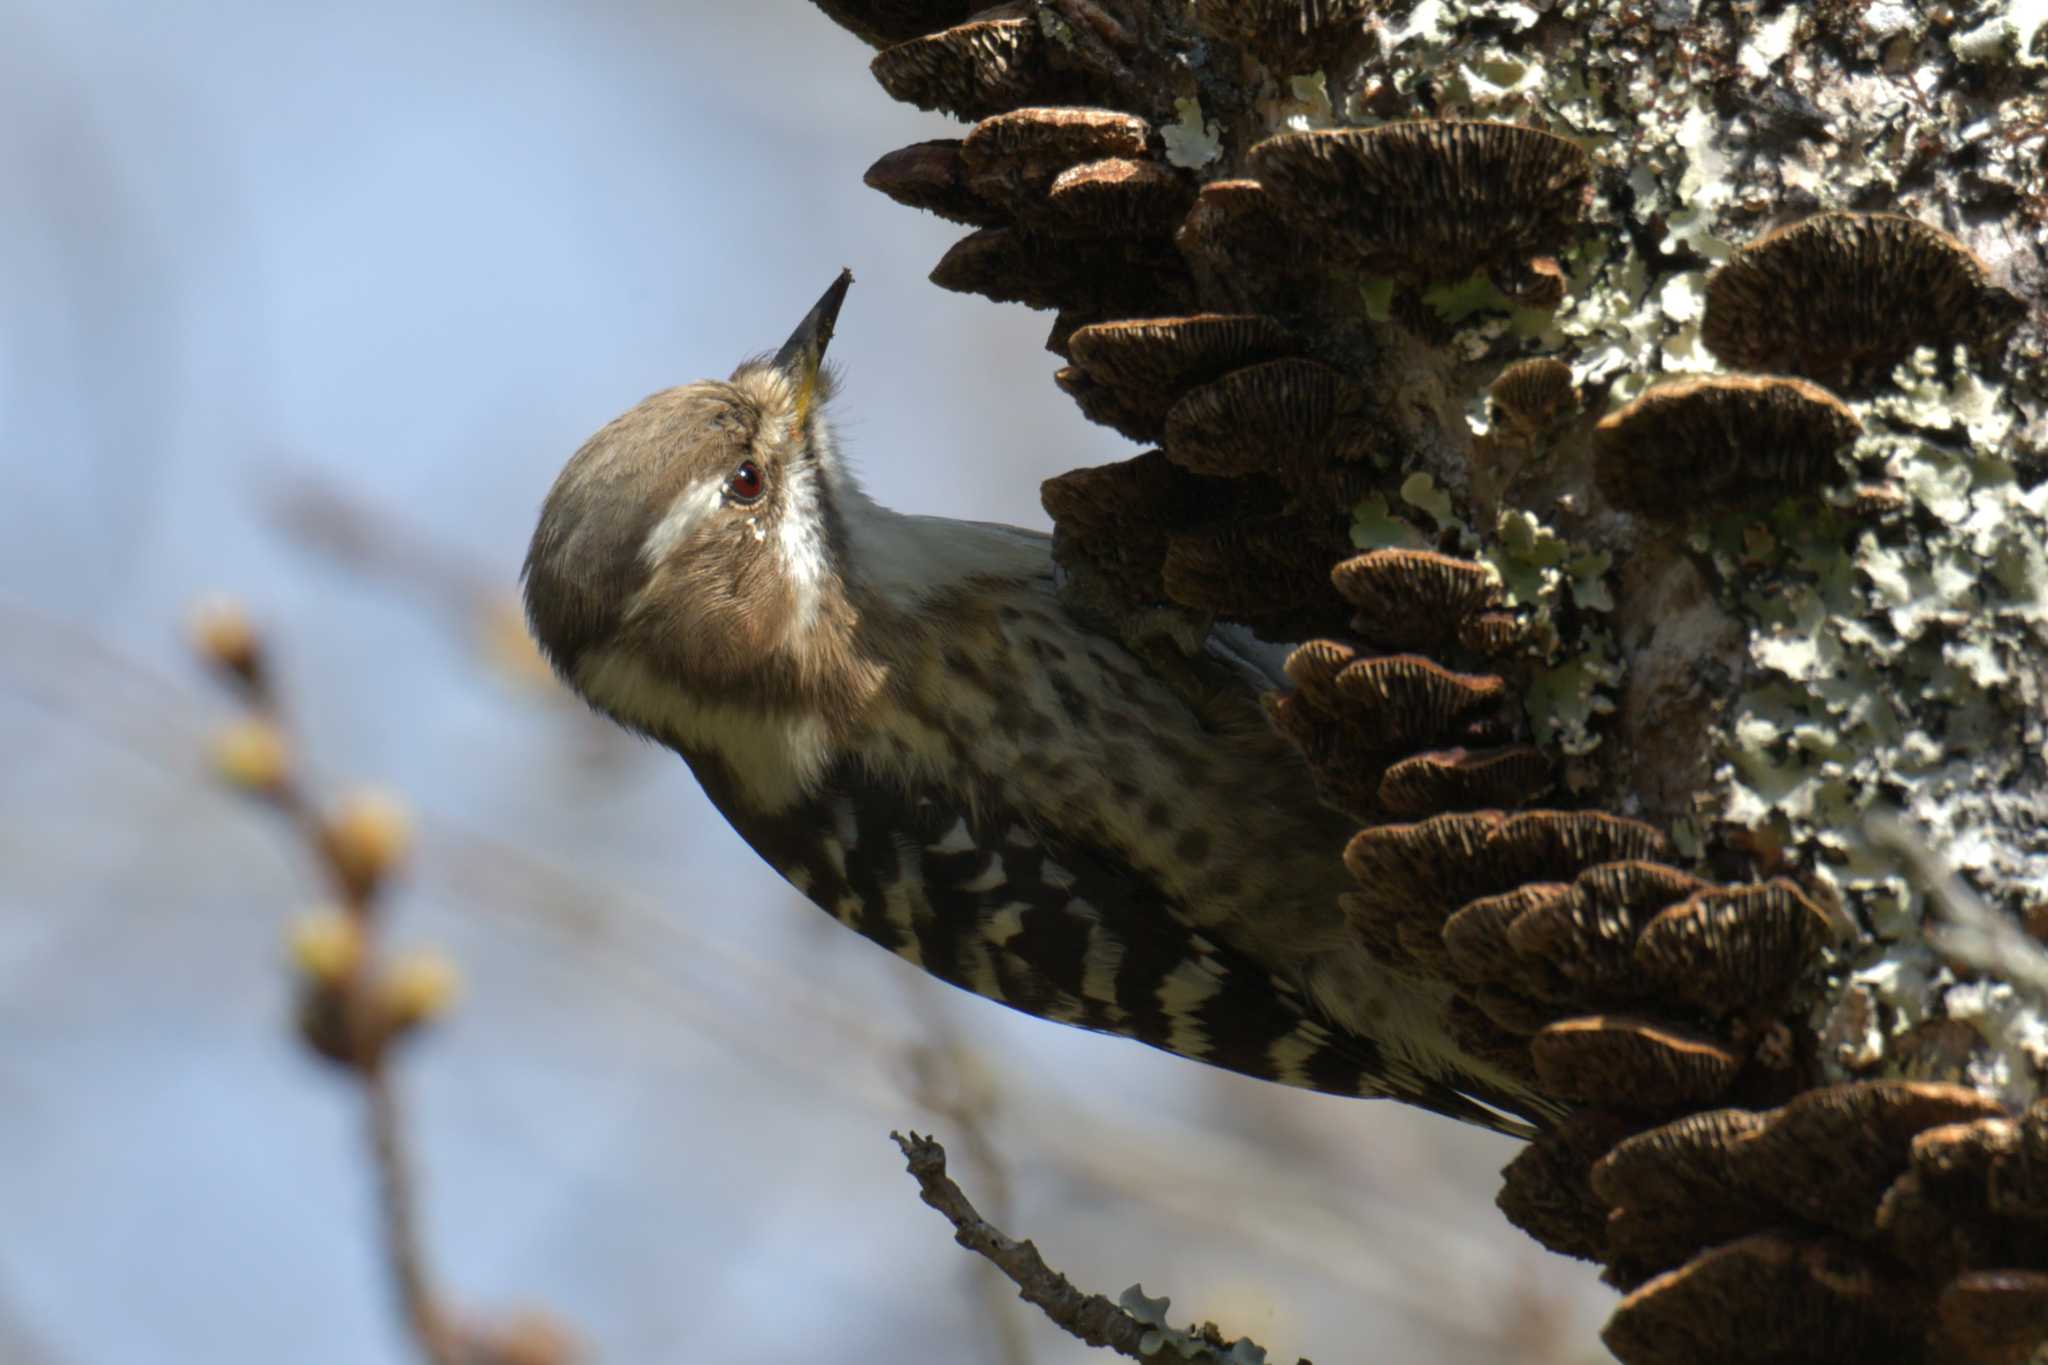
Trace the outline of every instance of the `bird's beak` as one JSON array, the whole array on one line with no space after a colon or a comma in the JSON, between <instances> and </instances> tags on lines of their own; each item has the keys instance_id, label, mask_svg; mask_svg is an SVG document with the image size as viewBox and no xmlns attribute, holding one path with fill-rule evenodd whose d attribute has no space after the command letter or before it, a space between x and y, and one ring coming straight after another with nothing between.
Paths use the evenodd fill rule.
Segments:
<instances>
[{"instance_id":1,"label":"bird's beak","mask_svg":"<svg viewBox=\"0 0 2048 1365\"><path fill-rule=\"evenodd\" d=\"M819 374L827 347L833 335L835 322L853 278L849 269L844 268L776 355L772 364L789 379L797 395L798 422L808 419L817 393Z\"/></svg>"}]
</instances>

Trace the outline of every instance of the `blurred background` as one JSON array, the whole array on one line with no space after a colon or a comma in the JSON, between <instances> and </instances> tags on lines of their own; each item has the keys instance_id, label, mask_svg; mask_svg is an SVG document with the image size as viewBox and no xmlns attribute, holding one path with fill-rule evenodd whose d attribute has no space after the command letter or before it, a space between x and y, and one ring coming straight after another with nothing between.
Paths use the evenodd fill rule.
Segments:
<instances>
[{"instance_id":1,"label":"blurred background","mask_svg":"<svg viewBox=\"0 0 2048 1365\"><path fill-rule=\"evenodd\" d=\"M893 205L859 183L880 152L953 129L890 101L866 73L867 50L799 0L301 4L0 0L0 1362L401 1362L415 1358L388 1295L358 1088L295 1038L284 927L323 894L305 847L208 768L209 740L236 709L192 659L183 626L196 597L230 591L261 623L305 768L323 793L370 781L402 794L419 816L415 857L389 905L393 945L435 944L461 965L463 998L399 1063L430 1264L459 1312L546 1309L597 1359L1072 1361L1090 1355L1017 1302L917 1199L889 1129L933 1130L980 1208L1088 1290L1144 1289L1292 1360L1593 1362L1609 1294L1501 1223L1491 1200L1512 1143L1394 1107L1297 1094L1014 1015L935 984L798 901L709 810L681 762L593 722L534 671L513 611L517 569L541 496L584 436L646 393L776 346L843 264L859 276L833 349L848 377L838 423L873 492L896 507L1043 527L1041 478L1132 452L1053 390L1044 316L938 291L924 276L960 230Z\"/></svg>"}]
</instances>

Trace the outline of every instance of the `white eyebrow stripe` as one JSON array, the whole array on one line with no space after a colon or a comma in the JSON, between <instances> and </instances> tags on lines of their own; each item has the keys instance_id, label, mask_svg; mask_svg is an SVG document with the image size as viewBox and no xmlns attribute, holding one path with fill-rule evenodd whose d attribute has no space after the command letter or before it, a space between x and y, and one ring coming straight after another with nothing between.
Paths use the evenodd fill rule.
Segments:
<instances>
[{"instance_id":1,"label":"white eyebrow stripe","mask_svg":"<svg viewBox=\"0 0 2048 1365\"><path fill-rule=\"evenodd\" d=\"M813 461L796 461L783 466L786 482L779 532L779 546L795 611L795 630L807 629L816 617L825 583L831 568L824 542L822 499L818 471Z\"/></svg>"},{"instance_id":2,"label":"white eyebrow stripe","mask_svg":"<svg viewBox=\"0 0 2048 1365\"><path fill-rule=\"evenodd\" d=\"M724 477L719 477L699 482L678 495L662 518L648 534L641 547L640 558L650 568L658 566L676 547L687 539L698 523L716 511L723 501Z\"/></svg>"}]
</instances>

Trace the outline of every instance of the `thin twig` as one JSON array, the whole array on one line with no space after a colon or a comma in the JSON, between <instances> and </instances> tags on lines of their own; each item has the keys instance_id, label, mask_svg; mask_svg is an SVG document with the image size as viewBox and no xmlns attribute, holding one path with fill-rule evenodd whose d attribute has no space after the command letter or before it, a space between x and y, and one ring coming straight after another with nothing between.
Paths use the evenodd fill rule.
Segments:
<instances>
[{"instance_id":1,"label":"thin twig","mask_svg":"<svg viewBox=\"0 0 2048 1365\"><path fill-rule=\"evenodd\" d=\"M435 1365L450 1365L458 1359L453 1331L430 1282L417 1221L417 1207L411 1168L403 1138L405 1130L400 1106L389 1071L379 1059L361 1071L376 1168L387 1262L405 1317L422 1350Z\"/></svg>"},{"instance_id":2,"label":"thin twig","mask_svg":"<svg viewBox=\"0 0 2048 1365\"><path fill-rule=\"evenodd\" d=\"M1264 1350L1246 1339L1226 1344L1211 1323L1194 1333L1173 1331L1161 1323L1148 1323L1102 1295L1085 1293L1045 1263L1032 1242L1015 1240L981 1216L947 1172L944 1147L929 1137L891 1132L926 1203L953 1223L955 1242L987 1260L1018 1286L1020 1297L1038 1307L1055 1325L1091 1346L1108 1347L1132 1359L1176 1365L1209 1360L1264 1360ZM1125 1298L1139 1296L1135 1285Z\"/></svg>"},{"instance_id":3,"label":"thin twig","mask_svg":"<svg viewBox=\"0 0 2048 1365\"><path fill-rule=\"evenodd\" d=\"M404 826L388 811L382 820L368 820L361 806L354 821L327 816L292 765L289 717L257 633L237 607L222 603L201 617L196 634L200 652L240 697L250 718L276 733L275 755L262 764L243 767L239 781L289 824L323 873L354 937L356 949L307 972L302 1035L315 1050L346 1067L362 1088L386 1262L402 1314L420 1352L431 1365L457 1365L464 1352L450 1317L434 1292L418 1224L417 1201L402 1112L389 1067L391 1049L405 1029L419 1020L398 1015L382 997L382 893L402 848Z\"/></svg>"},{"instance_id":4,"label":"thin twig","mask_svg":"<svg viewBox=\"0 0 2048 1365\"><path fill-rule=\"evenodd\" d=\"M1987 903L1960 878L1946 860L1906 819L1893 815L1873 815L1866 824L1873 841L1903 857L1918 879L1926 895L1941 909L1945 921L1928 929L1927 938L1936 949L1957 961L2003 980L2038 1003L2048 1002L2048 951L2016 922Z\"/></svg>"},{"instance_id":5,"label":"thin twig","mask_svg":"<svg viewBox=\"0 0 2048 1365\"><path fill-rule=\"evenodd\" d=\"M555 863L527 844L490 837L444 817L424 821L434 846L420 869L426 880L441 879L453 909L497 904L523 912L494 922L494 932L547 934L548 952L602 953L600 971L615 987L763 1067L786 1071L790 1083L828 1090L879 1115L902 1102L902 1085L846 1063L840 1051L770 1045L765 1029L705 1003L714 988L742 982L741 995L778 1001L778 1023L801 1015L809 1032L848 1045L876 1063L914 1050L873 1019L806 990L785 969L684 916L666 912L647 892L610 880L611 872ZM1385 1301L1480 1350L1507 1348L1500 1327L1443 1301L1415 1265L1458 1263L1478 1282L1503 1282L1511 1268L1501 1243L1458 1231L1399 1202L1369 1209L1386 1240L1412 1252L1399 1258L1357 1254L1356 1221L1363 1211L1294 1169L1244 1161L1245 1149L1225 1131L1178 1131L1162 1145L1157 1114L1148 1117L1144 1135L1035 1092L1029 1142L1068 1177L1143 1203L1195 1232L1290 1261L1304 1273L1331 1278L1353 1296ZM201 725L201 699L184 683L67 622L0 595L0 629L33 645L0 657L0 688L77 724L79 736L142 760L165 774L183 776ZM1194 1193L1219 1168L1239 1173L1233 1199L1220 1202ZM1285 1210L1284 1219L1244 1217L1250 1208ZM322 786L312 763L298 769L308 788ZM1398 1193L1421 1204L1411 1180ZM1439 1200L1453 1195L1448 1183L1434 1191Z\"/></svg>"},{"instance_id":6,"label":"thin twig","mask_svg":"<svg viewBox=\"0 0 2048 1365\"><path fill-rule=\"evenodd\" d=\"M978 1185L999 1221L1007 1221L1010 1210L1010 1183L1007 1170L988 1129L998 1106L993 1085L979 1084L972 1056L955 1032L950 1013L942 1009L927 990L907 990L907 1002L920 1020L919 1034L925 1041L909 1049L908 1060L912 1077L912 1098L927 1110L948 1119L961 1138ZM1030 1365L1032 1354L1022 1318L993 1267L976 1266L976 1279L987 1300L987 1311L997 1338L999 1358L1007 1365Z\"/></svg>"}]
</instances>

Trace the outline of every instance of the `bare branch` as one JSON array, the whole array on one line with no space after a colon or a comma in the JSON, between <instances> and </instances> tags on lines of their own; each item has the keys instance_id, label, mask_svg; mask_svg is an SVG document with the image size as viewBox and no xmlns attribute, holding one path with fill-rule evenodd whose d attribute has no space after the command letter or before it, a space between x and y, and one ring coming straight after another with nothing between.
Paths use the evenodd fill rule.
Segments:
<instances>
[{"instance_id":1,"label":"bare branch","mask_svg":"<svg viewBox=\"0 0 2048 1365\"><path fill-rule=\"evenodd\" d=\"M1873 841L1900 854L1911 866L1927 895L1943 912L1944 922L1928 930L1928 939L1937 949L1970 967L2002 979L2037 1002L2048 1002L2048 951L2014 920L2000 913L1976 894L1913 825L1897 815L1872 816L1868 825Z\"/></svg>"},{"instance_id":2,"label":"bare branch","mask_svg":"<svg viewBox=\"0 0 2048 1365\"><path fill-rule=\"evenodd\" d=\"M891 1132L926 1203L953 1223L955 1241L987 1260L1018 1286L1020 1297L1036 1306L1056 1325L1088 1345L1110 1348L1130 1358L1172 1365L1209 1360L1225 1360L1252 1365L1265 1360L1265 1350L1244 1337L1226 1344L1214 1324L1205 1324L1195 1332L1181 1332L1165 1326L1166 1299L1146 1300L1138 1285L1124 1293L1124 1307L1102 1295L1083 1293L1067 1278L1047 1265L1030 1240L1015 1240L982 1217L955 1182L947 1176L944 1147L929 1137Z\"/></svg>"}]
</instances>

